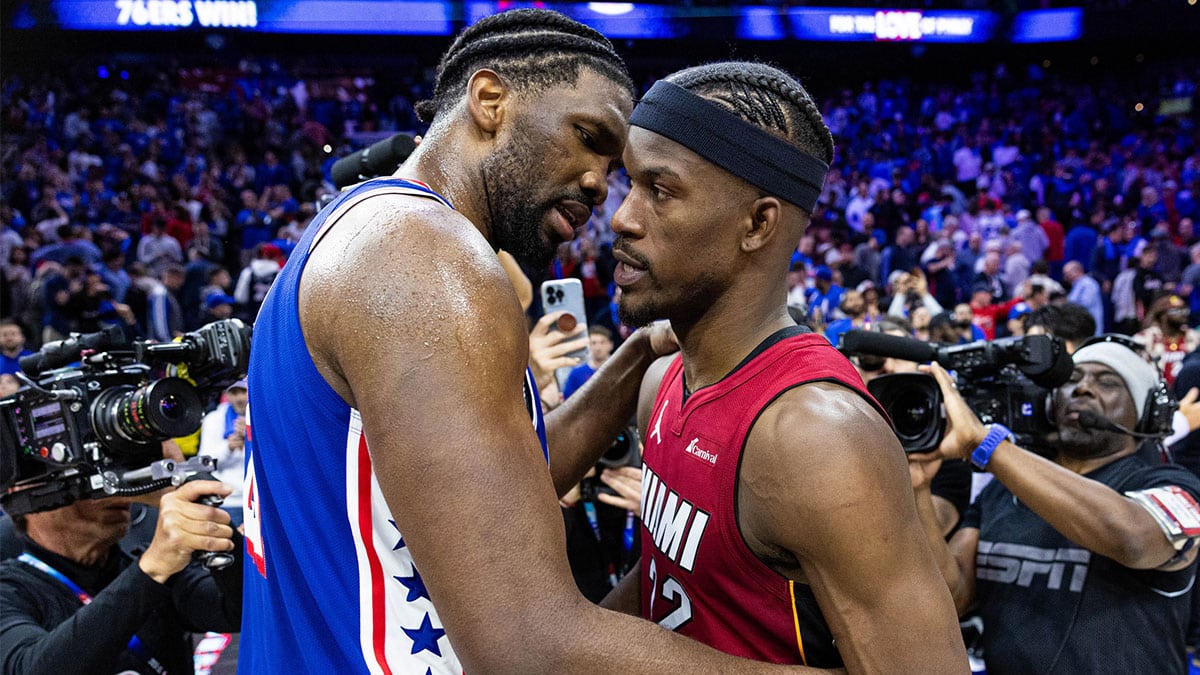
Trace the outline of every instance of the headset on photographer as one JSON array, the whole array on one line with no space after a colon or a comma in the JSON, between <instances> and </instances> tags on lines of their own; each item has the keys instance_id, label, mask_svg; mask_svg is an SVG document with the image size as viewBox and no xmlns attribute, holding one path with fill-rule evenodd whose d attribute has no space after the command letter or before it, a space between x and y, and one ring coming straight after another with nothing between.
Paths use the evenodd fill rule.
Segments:
<instances>
[{"instance_id":1,"label":"headset on photographer","mask_svg":"<svg viewBox=\"0 0 1200 675\"><path fill-rule=\"evenodd\" d=\"M1153 441L1158 450L1159 459L1164 462L1171 462L1170 452L1163 445L1163 440L1172 433L1175 413L1178 408L1178 404L1172 395L1158 363L1148 355L1144 345L1125 335L1113 333L1105 333L1085 340L1077 347L1076 352L1088 346L1101 343L1113 343L1124 347L1153 366L1158 374L1158 379L1147 395L1142 413L1132 431L1107 419L1107 430L1126 434L1142 441ZM1053 418L1053 412L1058 394L1057 388L1048 400L1048 417Z\"/></svg>"}]
</instances>

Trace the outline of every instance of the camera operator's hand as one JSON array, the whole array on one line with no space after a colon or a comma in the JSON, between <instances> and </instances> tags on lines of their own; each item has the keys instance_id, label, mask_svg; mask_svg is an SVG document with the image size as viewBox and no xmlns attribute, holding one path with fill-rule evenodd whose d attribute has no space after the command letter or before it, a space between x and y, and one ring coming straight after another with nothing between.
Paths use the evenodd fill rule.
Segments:
<instances>
[{"instance_id":1,"label":"camera operator's hand","mask_svg":"<svg viewBox=\"0 0 1200 675\"><path fill-rule=\"evenodd\" d=\"M579 339L584 334L585 326L579 323L571 332L563 332L553 328L558 319L568 313L562 310L548 313L538 320L529 336L530 356L530 366L539 390L546 389L553 379L553 374L557 368L572 367L580 363L581 359L568 355L572 352L587 346L586 339Z\"/></svg>"},{"instance_id":2,"label":"camera operator's hand","mask_svg":"<svg viewBox=\"0 0 1200 675\"><path fill-rule=\"evenodd\" d=\"M947 420L944 437L938 449L938 455L943 458L967 458L970 454L986 437L987 429L969 407L959 393L953 380L945 369L939 364L933 363L920 369L933 375L938 384L944 398Z\"/></svg>"},{"instance_id":3,"label":"camera operator's hand","mask_svg":"<svg viewBox=\"0 0 1200 675\"><path fill-rule=\"evenodd\" d=\"M600 476L600 480L619 494L614 496L603 492L597 492L597 499L603 503L630 511L639 517L641 516L640 507L642 492L642 477L643 473L640 467L627 466L615 468L605 468Z\"/></svg>"},{"instance_id":4,"label":"camera operator's hand","mask_svg":"<svg viewBox=\"0 0 1200 675\"><path fill-rule=\"evenodd\" d=\"M221 509L195 502L206 495L228 496L233 489L218 481L192 481L161 497L159 515L153 540L138 562L142 571L159 583L164 583L173 575L188 565L195 551L231 551L234 546L229 514Z\"/></svg>"},{"instance_id":5,"label":"camera operator's hand","mask_svg":"<svg viewBox=\"0 0 1200 675\"><path fill-rule=\"evenodd\" d=\"M942 457L934 451L929 453L907 453L906 458L908 462L910 477L913 489L918 492L929 490L933 479L942 465Z\"/></svg>"},{"instance_id":6,"label":"camera operator's hand","mask_svg":"<svg viewBox=\"0 0 1200 675\"><path fill-rule=\"evenodd\" d=\"M1200 402L1197 401L1200 396L1200 389L1193 387L1188 390L1186 395L1178 403L1178 410L1186 419L1189 431L1194 431L1200 428Z\"/></svg>"},{"instance_id":7,"label":"camera operator's hand","mask_svg":"<svg viewBox=\"0 0 1200 675\"><path fill-rule=\"evenodd\" d=\"M245 434L245 417L240 415L235 418L233 431L227 439L227 445L231 451L236 451L244 448Z\"/></svg>"}]
</instances>

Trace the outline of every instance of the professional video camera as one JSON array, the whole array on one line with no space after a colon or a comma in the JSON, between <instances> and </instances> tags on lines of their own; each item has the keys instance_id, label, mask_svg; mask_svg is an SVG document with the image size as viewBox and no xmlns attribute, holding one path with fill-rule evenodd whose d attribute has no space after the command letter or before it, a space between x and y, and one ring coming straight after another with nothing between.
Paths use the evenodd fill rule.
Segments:
<instances>
[{"instance_id":1,"label":"professional video camera","mask_svg":"<svg viewBox=\"0 0 1200 675\"><path fill-rule=\"evenodd\" d=\"M128 341L119 327L48 343L37 353L19 359L25 386L0 401L0 504L6 512L17 515L57 508L81 499L118 495L131 496L151 492L215 468L209 458L194 458L182 464L162 459L161 441L194 433L199 428L205 409L204 402L247 373L251 328L235 318L208 324L172 342Z\"/></svg>"},{"instance_id":2,"label":"professional video camera","mask_svg":"<svg viewBox=\"0 0 1200 675\"><path fill-rule=\"evenodd\" d=\"M839 349L845 353L887 356L924 363L935 361L956 375L956 386L968 405L984 424L998 423L1010 428L1020 445L1033 449L1044 449L1054 428L1048 417L1048 402L1051 390L1067 382L1075 365L1060 339L1041 335L976 342L950 346L935 346L912 339L862 330L851 330L843 335ZM907 452L925 452L935 449L941 441L945 427L941 392L933 376L921 373L898 373L878 377L868 382L868 389L892 419L896 433Z\"/></svg>"},{"instance_id":3,"label":"professional video camera","mask_svg":"<svg viewBox=\"0 0 1200 675\"><path fill-rule=\"evenodd\" d=\"M599 471L608 468L618 468L628 466L641 467L641 456L638 431L632 423L621 431L597 462L597 475L586 478L581 482L582 498L587 499L593 499L597 493L604 493L616 496L616 491L604 484L599 478Z\"/></svg>"}]
</instances>

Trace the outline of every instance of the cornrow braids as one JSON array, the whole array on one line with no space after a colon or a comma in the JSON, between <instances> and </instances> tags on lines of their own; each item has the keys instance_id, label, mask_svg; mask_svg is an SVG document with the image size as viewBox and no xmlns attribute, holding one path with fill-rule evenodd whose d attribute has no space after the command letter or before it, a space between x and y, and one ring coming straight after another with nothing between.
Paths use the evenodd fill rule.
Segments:
<instances>
[{"instance_id":1,"label":"cornrow braids","mask_svg":"<svg viewBox=\"0 0 1200 675\"><path fill-rule=\"evenodd\" d=\"M785 72L765 64L749 62L721 62L685 69L669 76L667 80L727 108L747 122L776 133L800 148L827 163L832 163L834 145L832 136L812 98L799 82Z\"/></svg>"},{"instance_id":2,"label":"cornrow braids","mask_svg":"<svg viewBox=\"0 0 1200 675\"><path fill-rule=\"evenodd\" d=\"M632 96L634 88L624 62L607 39L597 31L558 12L538 9L517 9L486 17L461 32L443 56L438 65L433 98L417 104L416 110L421 120L428 123L465 93L468 77L480 68L491 68L517 89L525 91L538 90L577 79L581 67L589 67L629 90Z\"/></svg>"}]
</instances>

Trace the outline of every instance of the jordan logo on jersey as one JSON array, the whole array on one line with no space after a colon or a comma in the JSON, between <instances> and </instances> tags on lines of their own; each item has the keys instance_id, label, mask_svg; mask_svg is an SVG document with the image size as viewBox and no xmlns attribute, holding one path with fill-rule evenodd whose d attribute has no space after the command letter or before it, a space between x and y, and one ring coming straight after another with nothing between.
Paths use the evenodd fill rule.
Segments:
<instances>
[{"instance_id":1,"label":"jordan logo on jersey","mask_svg":"<svg viewBox=\"0 0 1200 675\"><path fill-rule=\"evenodd\" d=\"M641 509L643 522L649 531L658 550L686 571L692 571L701 540L711 515L699 509L672 490L651 470L643 463L643 487Z\"/></svg>"},{"instance_id":2,"label":"jordan logo on jersey","mask_svg":"<svg viewBox=\"0 0 1200 675\"><path fill-rule=\"evenodd\" d=\"M670 401L666 399L661 408L659 414L647 439L655 439L658 443L662 443L661 432L661 426L662 420Z\"/></svg>"}]
</instances>

